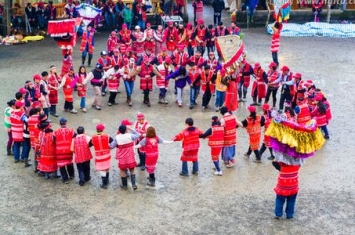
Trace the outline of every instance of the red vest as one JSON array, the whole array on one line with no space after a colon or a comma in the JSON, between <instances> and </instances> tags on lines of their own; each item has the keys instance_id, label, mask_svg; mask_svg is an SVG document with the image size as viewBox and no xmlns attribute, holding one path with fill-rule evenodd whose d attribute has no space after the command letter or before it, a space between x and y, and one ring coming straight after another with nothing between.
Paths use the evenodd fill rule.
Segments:
<instances>
[{"instance_id":1,"label":"red vest","mask_svg":"<svg viewBox=\"0 0 355 235\"><path fill-rule=\"evenodd\" d=\"M279 32L275 34L276 33L272 34L271 47L271 52L278 52L280 44L280 31L278 30Z\"/></svg>"},{"instance_id":2,"label":"red vest","mask_svg":"<svg viewBox=\"0 0 355 235\"><path fill-rule=\"evenodd\" d=\"M231 114L229 114L222 117L223 118L225 122L224 131L224 145L225 147L229 147L235 145L237 136L236 135L236 128L237 124L235 116Z\"/></svg>"},{"instance_id":3,"label":"red vest","mask_svg":"<svg viewBox=\"0 0 355 235\"><path fill-rule=\"evenodd\" d=\"M65 101L69 102L73 102L73 88L71 86L74 79L72 76L66 75L64 76L66 76L66 80L64 85L63 88L63 92Z\"/></svg>"},{"instance_id":4,"label":"red vest","mask_svg":"<svg viewBox=\"0 0 355 235\"><path fill-rule=\"evenodd\" d=\"M144 53L143 57L143 61L148 60L150 62L152 62L153 61L155 57L153 53L149 54L149 55L145 53Z\"/></svg>"},{"instance_id":5,"label":"red vest","mask_svg":"<svg viewBox=\"0 0 355 235\"><path fill-rule=\"evenodd\" d=\"M52 87L58 88L58 79L60 78L53 74L52 73L49 77L48 81L49 89L49 102L51 105L55 105L58 104L58 90L57 90Z\"/></svg>"},{"instance_id":6,"label":"red vest","mask_svg":"<svg viewBox=\"0 0 355 235\"><path fill-rule=\"evenodd\" d=\"M204 1L196 1L195 4L195 12L203 12L203 7L204 9L203 2Z\"/></svg>"},{"instance_id":7,"label":"red vest","mask_svg":"<svg viewBox=\"0 0 355 235\"><path fill-rule=\"evenodd\" d=\"M223 26L221 29L221 27L217 27L216 29L218 37L219 36L225 36L226 34L226 27Z\"/></svg>"},{"instance_id":8,"label":"red vest","mask_svg":"<svg viewBox=\"0 0 355 235\"><path fill-rule=\"evenodd\" d=\"M93 136L92 137L92 143L94 147L95 153L95 169L98 171L105 171L109 169L110 167L111 157L109 143L110 138L109 135L105 134L97 134Z\"/></svg>"},{"instance_id":9,"label":"red vest","mask_svg":"<svg viewBox=\"0 0 355 235\"><path fill-rule=\"evenodd\" d=\"M119 33L121 41L120 48L120 52L123 53L124 53L127 47L131 45L130 44L128 45L131 41L131 32L130 30L126 30L126 31L121 30Z\"/></svg>"},{"instance_id":10,"label":"red vest","mask_svg":"<svg viewBox=\"0 0 355 235\"><path fill-rule=\"evenodd\" d=\"M58 167L60 167L65 166L72 163L72 159L73 155L72 151L70 149L72 141L74 134L74 130L70 128L64 127L62 127L54 131L56 150L57 161Z\"/></svg>"},{"instance_id":11,"label":"red vest","mask_svg":"<svg viewBox=\"0 0 355 235\"><path fill-rule=\"evenodd\" d=\"M268 72L268 84L270 84L269 87L279 88L277 87L279 87L279 83L271 84L270 83L274 82L278 77L278 72L276 70L272 72L270 69Z\"/></svg>"},{"instance_id":12,"label":"red vest","mask_svg":"<svg viewBox=\"0 0 355 235\"><path fill-rule=\"evenodd\" d=\"M111 35L107 41L107 48L108 52L112 52L113 50L118 48L118 38L116 37L111 37Z\"/></svg>"},{"instance_id":13,"label":"red vest","mask_svg":"<svg viewBox=\"0 0 355 235\"><path fill-rule=\"evenodd\" d=\"M111 62L113 66L117 65L121 67L123 62L123 59L121 55L120 55L116 58L113 54L110 59L111 59Z\"/></svg>"},{"instance_id":14,"label":"red vest","mask_svg":"<svg viewBox=\"0 0 355 235\"><path fill-rule=\"evenodd\" d=\"M146 120L143 125L139 128L139 125L137 121L135 124L135 125L134 129L139 133L142 135L143 135L147 132L146 131L148 124L148 123ZM145 152L145 146L143 146L139 148L140 152ZM140 137L137 141L138 144L139 142L140 141L145 137Z\"/></svg>"},{"instance_id":15,"label":"red vest","mask_svg":"<svg viewBox=\"0 0 355 235\"><path fill-rule=\"evenodd\" d=\"M92 154L89 148L89 146L86 139L86 135L79 135L74 138L74 147L75 159L75 163L80 163L88 161L91 159L92 159Z\"/></svg>"},{"instance_id":16,"label":"red vest","mask_svg":"<svg viewBox=\"0 0 355 235\"><path fill-rule=\"evenodd\" d=\"M140 88L141 90L145 90L147 89L152 90L152 80L151 74L153 71L153 66L149 64L148 68L145 64L141 66L141 71L139 75L140 77Z\"/></svg>"},{"instance_id":17,"label":"red vest","mask_svg":"<svg viewBox=\"0 0 355 235\"><path fill-rule=\"evenodd\" d=\"M11 112L10 116L11 130L13 141L17 142L21 142L25 139L23 139L24 127L24 123L21 119L25 114L23 110L15 110Z\"/></svg>"},{"instance_id":18,"label":"red vest","mask_svg":"<svg viewBox=\"0 0 355 235\"><path fill-rule=\"evenodd\" d=\"M247 88L249 87L250 83L250 75L244 75L243 77L244 81L243 86ZM242 71L240 72L249 72L251 68L251 65L247 62L245 62L245 66L244 64Z\"/></svg>"},{"instance_id":19,"label":"red vest","mask_svg":"<svg viewBox=\"0 0 355 235\"><path fill-rule=\"evenodd\" d=\"M196 56L191 56L193 57L190 57L189 61L194 62L196 66L198 66L204 62L204 61L203 57L196 58Z\"/></svg>"},{"instance_id":20,"label":"red vest","mask_svg":"<svg viewBox=\"0 0 355 235\"><path fill-rule=\"evenodd\" d=\"M146 37L146 41L151 41L149 40L154 39L154 30L152 29L146 29L145 31Z\"/></svg>"},{"instance_id":21,"label":"red vest","mask_svg":"<svg viewBox=\"0 0 355 235\"><path fill-rule=\"evenodd\" d=\"M249 135L249 142L251 150L255 150L259 149L260 145L261 128L260 121L261 123L261 118L258 114L255 121L250 117L247 118L248 125L247 125L246 129Z\"/></svg>"},{"instance_id":22,"label":"red vest","mask_svg":"<svg viewBox=\"0 0 355 235\"><path fill-rule=\"evenodd\" d=\"M220 126L212 126L212 135L209 136L208 145L211 147L223 147L224 143L224 127Z\"/></svg>"},{"instance_id":23,"label":"red vest","mask_svg":"<svg viewBox=\"0 0 355 235\"><path fill-rule=\"evenodd\" d=\"M198 25L197 30L197 37L196 41L197 39L196 43L201 44L203 45L201 46L205 46L206 44L206 42L204 38L206 33L206 28L205 26L201 29Z\"/></svg>"},{"instance_id":24,"label":"red vest","mask_svg":"<svg viewBox=\"0 0 355 235\"><path fill-rule=\"evenodd\" d=\"M86 77L86 74L79 74L78 77L77 83L81 84L81 86L77 86L77 90L79 98L80 97L85 97L86 95L87 88L86 84L84 85L83 83Z\"/></svg>"},{"instance_id":25,"label":"red vest","mask_svg":"<svg viewBox=\"0 0 355 235\"><path fill-rule=\"evenodd\" d=\"M190 30L186 29L185 30L185 38L186 46L187 46L191 45L189 46L194 47L196 46L195 41L191 39L191 36L193 32L193 29Z\"/></svg>"},{"instance_id":26,"label":"red vest","mask_svg":"<svg viewBox=\"0 0 355 235\"><path fill-rule=\"evenodd\" d=\"M145 149L146 157L149 158L158 158L159 149L158 148L158 137L154 137L156 138L146 138L146 142Z\"/></svg>"},{"instance_id":27,"label":"red vest","mask_svg":"<svg viewBox=\"0 0 355 235\"><path fill-rule=\"evenodd\" d=\"M109 91L117 92L120 84L120 79L121 75L119 73L117 74L112 75L113 77L113 79L109 79L107 80L108 86Z\"/></svg>"},{"instance_id":28,"label":"red vest","mask_svg":"<svg viewBox=\"0 0 355 235\"><path fill-rule=\"evenodd\" d=\"M111 60L108 56L105 61L101 56L98 60L98 63L102 65L102 67L106 67L112 65L112 64ZM107 70L108 69L104 70L107 71Z\"/></svg>"},{"instance_id":29,"label":"red vest","mask_svg":"<svg viewBox=\"0 0 355 235\"><path fill-rule=\"evenodd\" d=\"M80 47L80 51L83 52L85 50L87 43L88 45L88 52L89 54L93 54L94 46L93 48L92 41L94 34L93 32L89 32L89 37L87 31L85 31L82 35L82 39Z\"/></svg>"},{"instance_id":30,"label":"red vest","mask_svg":"<svg viewBox=\"0 0 355 235\"><path fill-rule=\"evenodd\" d=\"M40 142L40 155L38 168L40 171L49 172L53 172L57 170L57 162L55 154L55 143L54 139L53 132L46 133L42 131L39 136Z\"/></svg>"},{"instance_id":31,"label":"red vest","mask_svg":"<svg viewBox=\"0 0 355 235\"><path fill-rule=\"evenodd\" d=\"M288 196L293 195L297 193L299 189L298 182L298 173L300 166L298 165L287 165L284 163L279 162L281 169L279 175L277 184L274 190L277 195L286 196Z\"/></svg>"},{"instance_id":32,"label":"red vest","mask_svg":"<svg viewBox=\"0 0 355 235\"><path fill-rule=\"evenodd\" d=\"M70 69L73 65L73 60L71 55L68 55L67 58L64 58L63 56L62 65L61 72L60 76L62 77L64 76L68 73Z\"/></svg>"},{"instance_id":33,"label":"red vest","mask_svg":"<svg viewBox=\"0 0 355 235\"><path fill-rule=\"evenodd\" d=\"M302 125L303 124L304 124L311 120L311 115L308 104L306 103L305 103L298 105L298 106L300 110L299 114L297 116L297 123Z\"/></svg>"},{"instance_id":34,"label":"red vest","mask_svg":"<svg viewBox=\"0 0 355 235\"><path fill-rule=\"evenodd\" d=\"M188 58L189 57L187 53L185 52L184 51L181 56L181 53L178 51L174 51L173 55L174 59L173 61L176 65L176 67L180 66L181 65L183 66L187 64Z\"/></svg>"},{"instance_id":35,"label":"red vest","mask_svg":"<svg viewBox=\"0 0 355 235\"><path fill-rule=\"evenodd\" d=\"M201 77L201 89L204 93L205 92L207 87L207 83L209 82L209 87L212 94L214 93L214 85L211 81L212 78L214 74L213 70L209 70L208 74L206 76L205 72L206 71L202 72Z\"/></svg>"},{"instance_id":36,"label":"red vest","mask_svg":"<svg viewBox=\"0 0 355 235\"><path fill-rule=\"evenodd\" d=\"M236 28L229 27L228 30L230 35L238 35L240 31L240 28L238 27L234 27Z\"/></svg>"},{"instance_id":37,"label":"red vest","mask_svg":"<svg viewBox=\"0 0 355 235\"><path fill-rule=\"evenodd\" d=\"M199 149L200 145L199 138L200 132L199 128L198 130L196 127L194 131L188 131L186 128L183 132L184 137L183 142L183 147L184 151L197 150Z\"/></svg>"},{"instance_id":38,"label":"red vest","mask_svg":"<svg viewBox=\"0 0 355 235\"><path fill-rule=\"evenodd\" d=\"M200 69L198 69L198 68L194 70L191 67L189 70L189 74L188 74L190 78L191 83L193 83L201 74L202 73ZM198 86L200 85L200 80L198 83L195 84Z\"/></svg>"},{"instance_id":39,"label":"red vest","mask_svg":"<svg viewBox=\"0 0 355 235\"><path fill-rule=\"evenodd\" d=\"M165 79L165 78L169 72L169 66L168 66L164 63L158 66L157 67L157 68L159 72L162 76L156 76L156 85L160 88L167 88L168 86L168 80Z\"/></svg>"},{"instance_id":40,"label":"red vest","mask_svg":"<svg viewBox=\"0 0 355 235\"><path fill-rule=\"evenodd\" d=\"M37 126L39 122L39 115L33 115L29 117L28 122L28 129L30 133L30 137L31 145L32 148L36 147L39 143L39 135L40 131L37 127Z\"/></svg>"}]
</instances>

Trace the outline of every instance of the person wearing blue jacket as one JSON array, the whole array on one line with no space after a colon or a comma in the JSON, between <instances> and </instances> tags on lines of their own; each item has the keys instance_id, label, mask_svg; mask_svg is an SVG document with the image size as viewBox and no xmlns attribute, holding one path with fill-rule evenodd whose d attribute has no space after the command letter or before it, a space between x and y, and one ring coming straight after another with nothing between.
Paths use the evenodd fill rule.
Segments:
<instances>
[{"instance_id":1,"label":"person wearing blue jacket","mask_svg":"<svg viewBox=\"0 0 355 235\"><path fill-rule=\"evenodd\" d=\"M258 0L246 0L245 5L246 5L247 17L247 22L250 23L254 23L254 15L258 4Z\"/></svg>"}]
</instances>

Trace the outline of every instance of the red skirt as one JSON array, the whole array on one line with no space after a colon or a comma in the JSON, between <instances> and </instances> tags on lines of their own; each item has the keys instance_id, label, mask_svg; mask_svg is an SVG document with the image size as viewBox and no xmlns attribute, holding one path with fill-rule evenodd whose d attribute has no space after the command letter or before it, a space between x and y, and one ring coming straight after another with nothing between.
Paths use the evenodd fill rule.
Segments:
<instances>
[{"instance_id":1,"label":"red skirt","mask_svg":"<svg viewBox=\"0 0 355 235\"><path fill-rule=\"evenodd\" d=\"M193 149L195 150L183 150L182 154L180 158L181 161L192 162L197 162L198 160L198 149Z\"/></svg>"},{"instance_id":2,"label":"red skirt","mask_svg":"<svg viewBox=\"0 0 355 235\"><path fill-rule=\"evenodd\" d=\"M218 161L219 159L220 154L222 149L222 147L211 147L211 155L212 161Z\"/></svg>"},{"instance_id":3,"label":"red skirt","mask_svg":"<svg viewBox=\"0 0 355 235\"><path fill-rule=\"evenodd\" d=\"M51 156L41 155L40 159L39 160L38 170L44 172L53 172L57 170L57 163L56 158L55 156Z\"/></svg>"},{"instance_id":4,"label":"red skirt","mask_svg":"<svg viewBox=\"0 0 355 235\"><path fill-rule=\"evenodd\" d=\"M50 90L49 95L49 103L52 105L57 105L58 103L58 91L56 90Z\"/></svg>"},{"instance_id":5,"label":"red skirt","mask_svg":"<svg viewBox=\"0 0 355 235\"><path fill-rule=\"evenodd\" d=\"M158 158L158 155L153 156L149 156L147 155L145 160L145 164L147 172L150 174L154 173L155 171Z\"/></svg>"}]
</instances>

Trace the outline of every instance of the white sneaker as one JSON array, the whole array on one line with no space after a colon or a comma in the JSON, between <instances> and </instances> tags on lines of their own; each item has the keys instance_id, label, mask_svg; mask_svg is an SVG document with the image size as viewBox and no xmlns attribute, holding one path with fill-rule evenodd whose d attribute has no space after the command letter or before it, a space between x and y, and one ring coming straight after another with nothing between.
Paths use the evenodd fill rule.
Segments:
<instances>
[{"instance_id":1,"label":"white sneaker","mask_svg":"<svg viewBox=\"0 0 355 235\"><path fill-rule=\"evenodd\" d=\"M213 173L217 176L222 176L222 171L216 171Z\"/></svg>"},{"instance_id":2,"label":"white sneaker","mask_svg":"<svg viewBox=\"0 0 355 235\"><path fill-rule=\"evenodd\" d=\"M78 112L74 109L70 110L71 113L76 114Z\"/></svg>"}]
</instances>

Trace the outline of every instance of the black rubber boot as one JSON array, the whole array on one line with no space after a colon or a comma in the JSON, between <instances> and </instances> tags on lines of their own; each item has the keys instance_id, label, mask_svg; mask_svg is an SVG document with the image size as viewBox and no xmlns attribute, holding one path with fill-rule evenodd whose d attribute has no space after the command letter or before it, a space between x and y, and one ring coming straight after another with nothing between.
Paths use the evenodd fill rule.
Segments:
<instances>
[{"instance_id":1,"label":"black rubber boot","mask_svg":"<svg viewBox=\"0 0 355 235\"><path fill-rule=\"evenodd\" d=\"M7 155L10 156L12 155L11 147L7 147Z\"/></svg>"},{"instance_id":2,"label":"black rubber boot","mask_svg":"<svg viewBox=\"0 0 355 235\"><path fill-rule=\"evenodd\" d=\"M108 171L106 175L107 181L108 184L109 182L109 173Z\"/></svg>"},{"instance_id":3,"label":"black rubber boot","mask_svg":"<svg viewBox=\"0 0 355 235\"><path fill-rule=\"evenodd\" d=\"M86 58L82 57L82 65L85 65L85 62Z\"/></svg>"},{"instance_id":4,"label":"black rubber boot","mask_svg":"<svg viewBox=\"0 0 355 235\"><path fill-rule=\"evenodd\" d=\"M150 176L146 179L148 179L147 184L149 186L154 187L155 185L155 177L154 173L148 175Z\"/></svg>"},{"instance_id":5,"label":"black rubber boot","mask_svg":"<svg viewBox=\"0 0 355 235\"><path fill-rule=\"evenodd\" d=\"M132 174L131 177L131 181L133 190L136 190L137 189L136 180L136 176Z\"/></svg>"},{"instance_id":6,"label":"black rubber boot","mask_svg":"<svg viewBox=\"0 0 355 235\"><path fill-rule=\"evenodd\" d=\"M89 57L88 60L88 67L91 67L91 62L92 58Z\"/></svg>"},{"instance_id":7,"label":"black rubber boot","mask_svg":"<svg viewBox=\"0 0 355 235\"><path fill-rule=\"evenodd\" d=\"M25 162L25 167L29 167L33 164L29 163L29 159L25 159L24 164Z\"/></svg>"},{"instance_id":8,"label":"black rubber boot","mask_svg":"<svg viewBox=\"0 0 355 235\"><path fill-rule=\"evenodd\" d=\"M100 185L101 188L107 189L107 177L101 177L102 179L102 183Z\"/></svg>"},{"instance_id":9,"label":"black rubber boot","mask_svg":"<svg viewBox=\"0 0 355 235\"><path fill-rule=\"evenodd\" d=\"M122 181L121 187L123 190L127 190L128 189L127 184L127 177L121 177L121 181Z\"/></svg>"}]
</instances>

